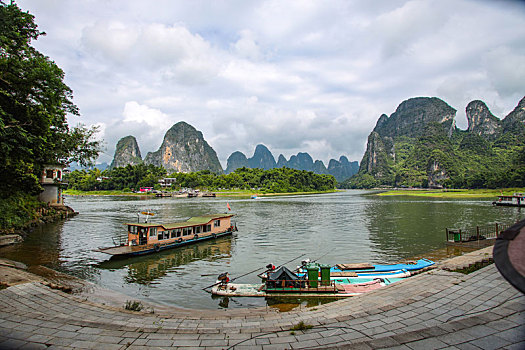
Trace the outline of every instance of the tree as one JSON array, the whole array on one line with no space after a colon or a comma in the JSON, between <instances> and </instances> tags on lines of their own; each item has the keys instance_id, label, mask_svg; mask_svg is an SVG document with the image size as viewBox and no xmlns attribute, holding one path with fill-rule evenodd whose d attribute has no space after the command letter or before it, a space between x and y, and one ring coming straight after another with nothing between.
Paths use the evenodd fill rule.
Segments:
<instances>
[{"instance_id":1,"label":"tree","mask_svg":"<svg viewBox=\"0 0 525 350\"><path fill-rule=\"evenodd\" d=\"M3 184L2 189L5 193L22 190L32 193L37 193L41 190L37 180L44 165L77 161L83 165L91 164L98 156L101 143L92 139L97 130L95 127L88 128L82 125L70 128L66 120L67 115L79 116L78 108L72 103L72 90L63 82L64 72L50 59L31 46L31 41L46 33L38 31L33 15L22 11L13 1L9 5L0 0L0 180Z\"/></svg>"}]
</instances>

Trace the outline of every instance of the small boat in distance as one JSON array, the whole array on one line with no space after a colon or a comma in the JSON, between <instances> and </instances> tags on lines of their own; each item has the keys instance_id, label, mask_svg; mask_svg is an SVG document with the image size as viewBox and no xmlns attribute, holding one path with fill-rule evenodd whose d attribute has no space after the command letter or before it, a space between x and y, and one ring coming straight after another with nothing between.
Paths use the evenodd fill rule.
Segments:
<instances>
[{"instance_id":1,"label":"small boat in distance","mask_svg":"<svg viewBox=\"0 0 525 350\"><path fill-rule=\"evenodd\" d=\"M190 218L184 221L166 224L144 222L145 223L127 223L127 236L114 246L101 248L94 250L114 256L131 256L147 254L184 245L228 235L230 235L237 230L237 226L231 223L231 218L234 214L213 214L209 215ZM141 214L152 216L154 214L146 211Z\"/></svg>"},{"instance_id":2,"label":"small boat in distance","mask_svg":"<svg viewBox=\"0 0 525 350\"><path fill-rule=\"evenodd\" d=\"M492 202L493 205L500 206L524 207L525 207L525 194L523 193L515 193L512 195L502 195L498 196L498 201L496 201Z\"/></svg>"}]
</instances>

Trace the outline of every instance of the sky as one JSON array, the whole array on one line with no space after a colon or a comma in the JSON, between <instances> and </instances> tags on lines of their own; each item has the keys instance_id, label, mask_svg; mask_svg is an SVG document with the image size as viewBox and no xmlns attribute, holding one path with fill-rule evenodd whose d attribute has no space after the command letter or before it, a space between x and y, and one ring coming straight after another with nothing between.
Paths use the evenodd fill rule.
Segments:
<instances>
[{"instance_id":1,"label":"sky","mask_svg":"<svg viewBox=\"0 0 525 350\"><path fill-rule=\"evenodd\" d=\"M208 1L162 0L149 1L127 0L17 0L18 7L33 14L40 30L47 33L32 44L65 71L65 82L73 91L75 104L80 108L81 117L69 117L69 124L97 125L101 131L96 136L104 140L104 150L97 162L111 162L117 141L128 134L136 137L143 157L160 147L165 133L175 123L183 120L201 131L206 141L215 149L224 169L229 154L239 150L250 158L257 144L265 144L276 157L281 153L287 158L301 151L325 163L342 155L361 162L368 136L381 114L391 115L402 101L419 96L439 97L457 110L456 123L462 130L467 128L465 109L470 100L483 100L496 117L504 118L525 95L525 3L520 1L446 0L389 0L271 1L229 0Z\"/></svg>"}]
</instances>

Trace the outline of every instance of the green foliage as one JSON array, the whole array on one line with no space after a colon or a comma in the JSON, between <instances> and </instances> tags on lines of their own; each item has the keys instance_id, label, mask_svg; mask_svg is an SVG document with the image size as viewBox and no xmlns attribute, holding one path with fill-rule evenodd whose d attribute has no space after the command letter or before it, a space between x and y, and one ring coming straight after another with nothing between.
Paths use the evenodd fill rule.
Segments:
<instances>
[{"instance_id":1,"label":"green foliage","mask_svg":"<svg viewBox=\"0 0 525 350\"><path fill-rule=\"evenodd\" d=\"M166 170L161 167L156 167L153 165L146 165L142 163L134 166L128 165L125 167L119 167L102 171L98 169L93 169L88 171L84 170L76 170L67 176L66 180L69 184L70 189L85 191L106 190L117 190L132 189L137 190L141 187L154 187L158 184L158 180L166 176Z\"/></svg>"},{"instance_id":2,"label":"green foliage","mask_svg":"<svg viewBox=\"0 0 525 350\"><path fill-rule=\"evenodd\" d=\"M31 41L46 33L39 32L32 15L24 12L14 3L6 4L0 0L0 160L0 180L3 184L0 194L5 195L20 190L35 194L41 190L37 180L44 164L66 163L70 161L78 161L82 164L87 164L97 157L100 146L100 141L92 141L96 128L89 129L81 125L72 128L68 126L66 115L79 115L77 107L72 103L72 90L63 82L64 73L54 62L31 46Z\"/></svg>"},{"instance_id":3,"label":"green foliage","mask_svg":"<svg viewBox=\"0 0 525 350\"><path fill-rule=\"evenodd\" d=\"M381 170L383 176L378 176L377 171L373 174L362 171L339 186L345 188L402 187L429 187L429 181L431 177L437 181L436 185L446 188L497 188L520 187L525 186L525 128L520 129L520 134L503 133L491 141L480 136L463 131L456 130L449 138L441 128L434 124L429 124L424 134L417 138L399 137L394 140L395 158L389 157L387 169ZM388 154L377 155L379 159L388 158ZM394 178L390 177L389 172L394 172Z\"/></svg>"},{"instance_id":4,"label":"green foliage","mask_svg":"<svg viewBox=\"0 0 525 350\"><path fill-rule=\"evenodd\" d=\"M140 301L135 301L127 300L125 306L123 307L127 310L133 311L137 311L137 312L142 310L144 306L143 305Z\"/></svg>"},{"instance_id":5,"label":"green foliage","mask_svg":"<svg viewBox=\"0 0 525 350\"><path fill-rule=\"evenodd\" d=\"M20 229L27 223L35 218L36 209L42 207L43 203L39 202L35 197L28 194L20 193L15 193L8 197L2 197L0 200L0 211L3 215L0 215L0 228L5 229Z\"/></svg>"},{"instance_id":6,"label":"green foliage","mask_svg":"<svg viewBox=\"0 0 525 350\"><path fill-rule=\"evenodd\" d=\"M291 169L286 167L268 170L241 168L228 175L218 175L207 170L189 173L175 173L168 176L177 180L172 189L189 188L199 188L212 190L225 189L255 189L262 192L280 193L325 191L334 190L336 183L335 177L328 175L319 175L309 171ZM126 188L137 189L141 187L153 187L158 186L158 180L166 176L166 172L163 168L150 165L139 164L134 166L129 165L125 167L101 171L97 169L86 171L74 171L68 176L69 188L76 190L88 191L95 190L122 190Z\"/></svg>"},{"instance_id":7,"label":"green foliage","mask_svg":"<svg viewBox=\"0 0 525 350\"><path fill-rule=\"evenodd\" d=\"M312 329L313 327L313 325L305 324L304 321L300 321L299 323L290 328L291 331L300 330L305 330Z\"/></svg>"}]
</instances>

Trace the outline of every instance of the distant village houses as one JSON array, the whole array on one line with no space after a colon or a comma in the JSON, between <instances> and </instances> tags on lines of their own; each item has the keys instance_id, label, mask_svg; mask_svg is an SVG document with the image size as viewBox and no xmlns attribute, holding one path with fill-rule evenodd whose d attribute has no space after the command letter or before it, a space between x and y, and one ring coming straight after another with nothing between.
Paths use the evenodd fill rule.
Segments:
<instances>
[{"instance_id":1,"label":"distant village houses","mask_svg":"<svg viewBox=\"0 0 525 350\"><path fill-rule=\"evenodd\" d=\"M158 181L161 187L164 188L170 187L170 186L175 184L176 182L176 178L163 178Z\"/></svg>"}]
</instances>

